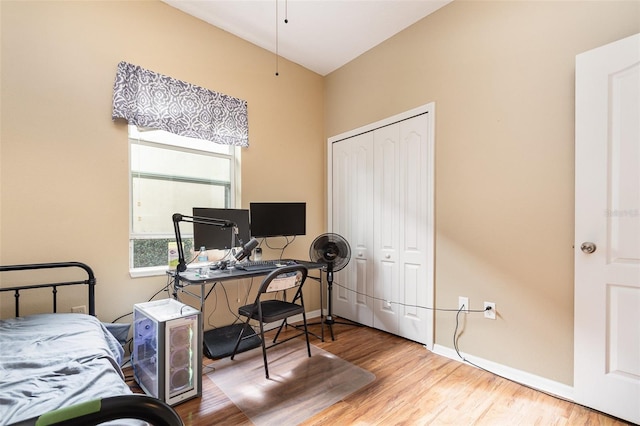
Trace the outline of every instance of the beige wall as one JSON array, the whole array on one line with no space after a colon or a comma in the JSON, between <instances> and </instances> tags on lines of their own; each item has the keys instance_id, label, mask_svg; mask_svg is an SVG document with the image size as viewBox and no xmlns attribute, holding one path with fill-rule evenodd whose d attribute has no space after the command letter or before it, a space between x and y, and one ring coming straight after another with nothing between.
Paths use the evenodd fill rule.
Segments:
<instances>
[{"instance_id":1,"label":"beige wall","mask_svg":"<svg viewBox=\"0 0 640 426\"><path fill-rule=\"evenodd\" d=\"M247 208L250 201L305 201L307 205L307 236L297 238L284 255L307 259L310 242L325 229L323 138L322 77L290 62L280 60L280 76L276 77L274 55L158 1L132 1L76 2L58 1L30 2L1 0L2 61L1 162L1 227L0 264L77 260L91 265L97 277L97 311L104 322L131 311L133 303L144 302L166 284L165 276L130 279L128 267L128 149L126 123L111 121L112 90L117 63L122 60L248 101L251 147L242 150L242 207ZM227 308L220 290L211 297L210 315L217 301L216 313L207 320L214 325L226 325ZM232 308L236 305L236 286L228 284ZM5 312L14 298L10 295L4 299ZM311 294L317 300L317 290Z\"/></svg>"},{"instance_id":2,"label":"beige wall","mask_svg":"<svg viewBox=\"0 0 640 426\"><path fill-rule=\"evenodd\" d=\"M499 318L495 321L486 320L481 313L468 315L463 321L464 333L458 342L463 352L566 384L572 384L573 348L574 62L577 54L640 31L640 3L636 1L619 2L581 1L570 2L484 1L457 0L325 78L325 109L327 138L432 101L436 104L436 204L436 257L435 276L436 308L457 308L458 296L469 296L471 309L482 309L484 301L496 302ZM455 312L436 313L436 343L451 348L455 322Z\"/></svg>"}]
</instances>

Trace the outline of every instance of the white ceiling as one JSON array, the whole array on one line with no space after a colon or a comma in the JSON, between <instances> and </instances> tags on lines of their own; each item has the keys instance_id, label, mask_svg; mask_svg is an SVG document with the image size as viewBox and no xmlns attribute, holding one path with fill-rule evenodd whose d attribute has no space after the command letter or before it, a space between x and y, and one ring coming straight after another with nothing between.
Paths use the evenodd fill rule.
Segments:
<instances>
[{"instance_id":1,"label":"white ceiling","mask_svg":"<svg viewBox=\"0 0 640 426\"><path fill-rule=\"evenodd\" d=\"M277 30L277 51L278 55L324 76L343 65L453 0L161 0L172 6L213 25L272 52L276 53L276 26ZM276 4L278 18L276 22ZM288 23L284 22L286 16Z\"/></svg>"}]
</instances>

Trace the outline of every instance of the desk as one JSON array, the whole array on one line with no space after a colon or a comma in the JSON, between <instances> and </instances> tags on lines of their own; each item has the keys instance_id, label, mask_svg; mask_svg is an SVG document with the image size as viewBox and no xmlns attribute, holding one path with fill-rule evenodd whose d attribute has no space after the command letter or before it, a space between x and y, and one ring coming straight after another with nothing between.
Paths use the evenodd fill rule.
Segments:
<instances>
[{"instance_id":1,"label":"desk","mask_svg":"<svg viewBox=\"0 0 640 426\"><path fill-rule=\"evenodd\" d=\"M204 322L205 294L205 286L210 285L214 286L219 282L264 276L269 274L273 270L249 271L232 268L221 270L207 270L207 274L200 274L201 268L195 268L179 273L174 270L166 271L173 279L173 294L176 299L178 291L184 292L200 300L200 310ZM213 359L223 358L231 355L237 337L242 329L243 324L235 324L206 331L203 336L204 350L206 356ZM255 338L243 340L238 350L240 352L255 348L261 344L259 337L255 334ZM308 270L322 269L325 264L299 260L293 260L294 262L306 266ZM200 287L200 294L191 292L185 288L196 285ZM321 304L322 313L322 286L320 286ZM290 261L293 259L283 259L283 261ZM202 328L204 331L204 323Z\"/></svg>"}]
</instances>

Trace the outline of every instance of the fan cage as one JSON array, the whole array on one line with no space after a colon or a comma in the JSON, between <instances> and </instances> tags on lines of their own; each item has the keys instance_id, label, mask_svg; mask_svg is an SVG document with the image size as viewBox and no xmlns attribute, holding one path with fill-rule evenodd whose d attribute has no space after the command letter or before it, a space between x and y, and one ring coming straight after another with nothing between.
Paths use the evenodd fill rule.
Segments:
<instances>
[{"instance_id":1,"label":"fan cage","mask_svg":"<svg viewBox=\"0 0 640 426\"><path fill-rule=\"evenodd\" d=\"M327 233L319 236L312 242L310 249L310 257L312 261L325 264L323 268L326 271L330 265L333 271L338 271L344 268L349 262L351 255L351 249L346 239L339 234L331 233Z\"/></svg>"}]
</instances>

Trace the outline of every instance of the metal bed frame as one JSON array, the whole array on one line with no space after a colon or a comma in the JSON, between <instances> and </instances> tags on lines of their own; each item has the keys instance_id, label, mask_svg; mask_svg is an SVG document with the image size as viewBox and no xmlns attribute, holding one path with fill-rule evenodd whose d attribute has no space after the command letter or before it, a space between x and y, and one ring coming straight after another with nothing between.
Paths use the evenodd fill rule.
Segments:
<instances>
[{"instance_id":1,"label":"metal bed frame","mask_svg":"<svg viewBox=\"0 0 640 426\"><path fill-rule=\"evenodd\" d=\"M57 313L57 288L62 286L83 285L88 285L88 310L90 315L95 316L95 292L96 278L91 268L86 264L79 262L59 262L55 263L28 264L18 265L0 266L0 272L48 269L71 268L81 268L87 273L87 279L78 281L68 281L9 287L4 287L0 288L0 292L4 292L13 291L15 299L15 317L19 317L21 291L39 288L52 288L53 313Z\"/></svg>"},{"instance_id":2,"label":"metal bed frame","mask_svg":"<svg viewBox=\"0 0 640 426\"><path fill-rule=\"evenodd\" d=\"M144 395L136 394L130 395L117 396L94 400L57 410L29 419L15 423L9 426L91 426L114 420L131 419L141 420L155 426L185 426L176 412L167 404L157 399Z\"/></svg>"},{"instance_id":3,"label":"metal bed frame","mask_svg":"<svg viewBox=\"0 0 640 426\"><path fill-rule=\"evenodd\" d=\"M172 407L160 400L144 395L135 394L116 396L93 400L88 402L66 407L29 419L15 423L11 426L42 425L55 426L95 425L107 421L121 419L139 419L158 426L183 426L184 424ZM79 262L58 262L52 263L31 264L0 266L0 273L6 272L50 269L73 268L81 268L88 277L82 280L64 281L52 283L30 284L0 288L0 292L14 292L15 302L15 317L19 317L20 311L20 299L22 291L40 288L52 288L52 312L57 314L57 287L79 285L88 285L88 310L90 315L95 316L95 291L96 279L92 269L86 264Z\"/></svg>"}]
</instances>

